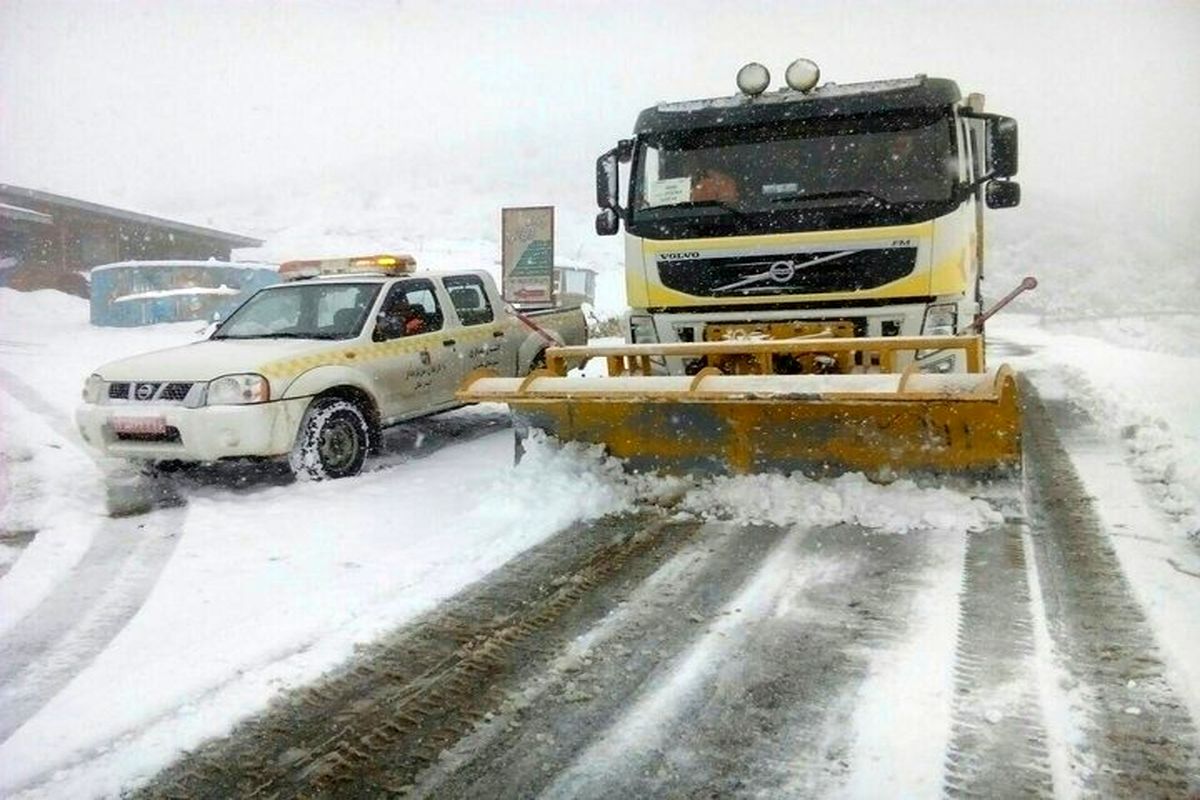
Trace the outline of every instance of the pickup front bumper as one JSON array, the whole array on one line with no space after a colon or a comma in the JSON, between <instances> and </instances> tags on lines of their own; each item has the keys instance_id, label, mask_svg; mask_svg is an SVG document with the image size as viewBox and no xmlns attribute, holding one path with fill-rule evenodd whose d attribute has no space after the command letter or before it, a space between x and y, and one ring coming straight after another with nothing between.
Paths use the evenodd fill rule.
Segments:
<instances>
[{"instance_id":1,"label":"pickup front bumper","mask_svg":"<svg viewBox=\"0 0 1200 800\"><path fill-rule=\"evenodd\" d=\"M178 404L139 403L135 404L84 404L76 409L76 421L83 439L106 456L135 459L209 462L231 457L264 457L284 455L291 451L297 432L310 398L301 397L256 404L188 408Z\"/></svg>"}]
</instances>

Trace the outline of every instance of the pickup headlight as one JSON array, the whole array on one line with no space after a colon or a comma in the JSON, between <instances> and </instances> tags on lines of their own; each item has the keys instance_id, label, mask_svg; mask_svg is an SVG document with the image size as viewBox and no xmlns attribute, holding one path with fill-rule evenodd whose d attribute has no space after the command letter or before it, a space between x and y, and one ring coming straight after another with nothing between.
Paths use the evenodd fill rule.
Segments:
<instances>
[{"instance_id":1,"label":"pickup headlight","mask_svg":"<svg viewBox=\"0 0 1200 800\"><path fill-rule=\"evenodd\" d=\"M207 388L207 405L226 405L259 403L269 401L269 383L263 376L255 374L234 374L220 377L210 382Z\"/></svg>"},{"instance_id":2,"label":"pickup headlight","mask_svg":"<svg viewBox=\"0 0 1200 800\"><path fill-rule=\"evenodd\" d=\"M92 374L86 380L82 390L82 398L85 403L92 404L99 403L103 393L106 383L102 377L98 374Z\"/></svg>"},{"instance_id":3,"label":"pickup headlight","mask_svg":"<svg viewBox=\"0 0 1200 800\"><path fill-rule=\"evenodd\" d=\"M931 305L926 311L923 327L923 333L928 336L947 335L955 335L957 327L957 308L955 304Z\"/></svg>"}]
</instances>

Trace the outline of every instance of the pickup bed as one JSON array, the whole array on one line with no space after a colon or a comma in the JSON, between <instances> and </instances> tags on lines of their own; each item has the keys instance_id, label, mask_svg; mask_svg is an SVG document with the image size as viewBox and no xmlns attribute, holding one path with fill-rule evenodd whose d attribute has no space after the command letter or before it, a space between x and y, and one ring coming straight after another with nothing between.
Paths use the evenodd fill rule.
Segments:
<instances>
[{"instance_id":1,"label":"pickup bed","mask_svg":"<svg viewBox=\"0 0 1200 800\"><path fill-rule=\"evenodd\" d=\"M454 393L469 373L485 368L504 376L523 376L540 363L544 349L554 344L581 344L587 341L586 323L579 307L516 315L501 299L491 276L485 271L388 273L350 273L305 278L261 289L221 323L205 341L107 363L88 378L76 417L83 439L106 455L146 461L205 462L237 457L288 457L294 473L316 479L337 478L358 473L368 452L378 445L381 428L464 405Z\"/></svg>"}]
</instances>

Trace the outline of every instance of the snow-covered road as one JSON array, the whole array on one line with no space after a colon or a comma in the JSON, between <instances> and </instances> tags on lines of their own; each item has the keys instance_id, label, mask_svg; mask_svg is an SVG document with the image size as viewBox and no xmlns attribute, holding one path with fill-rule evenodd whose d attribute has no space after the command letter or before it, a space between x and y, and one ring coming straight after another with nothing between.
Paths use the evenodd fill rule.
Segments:
<instances>
[{"instance_id":1,"label":"snow-covered road","mask_svg":"<svg viewBox=\"0 0 1200 800\"><path fill-rule=\"evenodd\" d=\"M1070 510L1091 515L1091 527L1043 520L1021 486L937 488L768 477L687 487L627 475L594 454L543 448L514 468L501 410L472 408L394 432L372 472L332 484L292 484L280 474L208 469L147 484L116 465L93 461L69 421L83 379L94 365L117 356L194 339L194 323L124 331L92 328L84 302L47 291L26 296L0 289L3 504L0 585L0 794L34 797L110 796L147 781L179 756L347 660L357 647L444 606L439 604L577 529L592 529L669 495L687 536L644 565L644 579L604 582L583 617L563 622L547 658L575 658L588 667L559 674L534 657L492 713L518 727L468 724L447 743L454 755L421 779L430 794L462 794L521 785L555 796L587 796L616 781L632 793L705 788L861 797L883 793L923 796L999 780L997 764L1034 793L1069 797L1124 786L1114 776L1151 768L1151 761L1121 761L1166 719L1187 750L1200 709L1200 556L1195 539L1200 502L1200 421L1196 417L1197 360L1145 320L1125 329L1119 347L1100 339L1112 331L1012 317L993 327L994 351L1035 381L1080 484ZM1082 596L1063 590L1070 560L1047 545L1039 524L1086 530L1109 594ZM1086 629L1099 623L1128 626L1118 646L1136 646L1149 659L1104 672ZM720 784L735 762L756 765L746 783ZM109 513L132 498L150 509L133 517ZM1107 751L1096 743L1115 730L1129 750ZM540 703L510 703L528 690L554 699Z\"/></svg>"}]
</instances>

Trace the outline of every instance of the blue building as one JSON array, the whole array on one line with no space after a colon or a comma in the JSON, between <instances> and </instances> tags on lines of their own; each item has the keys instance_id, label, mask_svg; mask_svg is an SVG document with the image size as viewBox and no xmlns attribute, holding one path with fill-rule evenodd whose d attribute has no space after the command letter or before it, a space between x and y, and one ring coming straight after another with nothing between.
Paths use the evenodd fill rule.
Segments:
<instances>
[{"instance_id":1,"label":"blue building","mask_svg":"<svg viewBox=\"0 0 1200 800\"><path fill-rule=\"evenodd\" d=\"M210 261L130 261L100 265L90 270L90 318L93 325L123 327L191 320L211 320L216 313L224 317L257 290L281 281L274 264Z\"/></svg>"}]
</instances>

